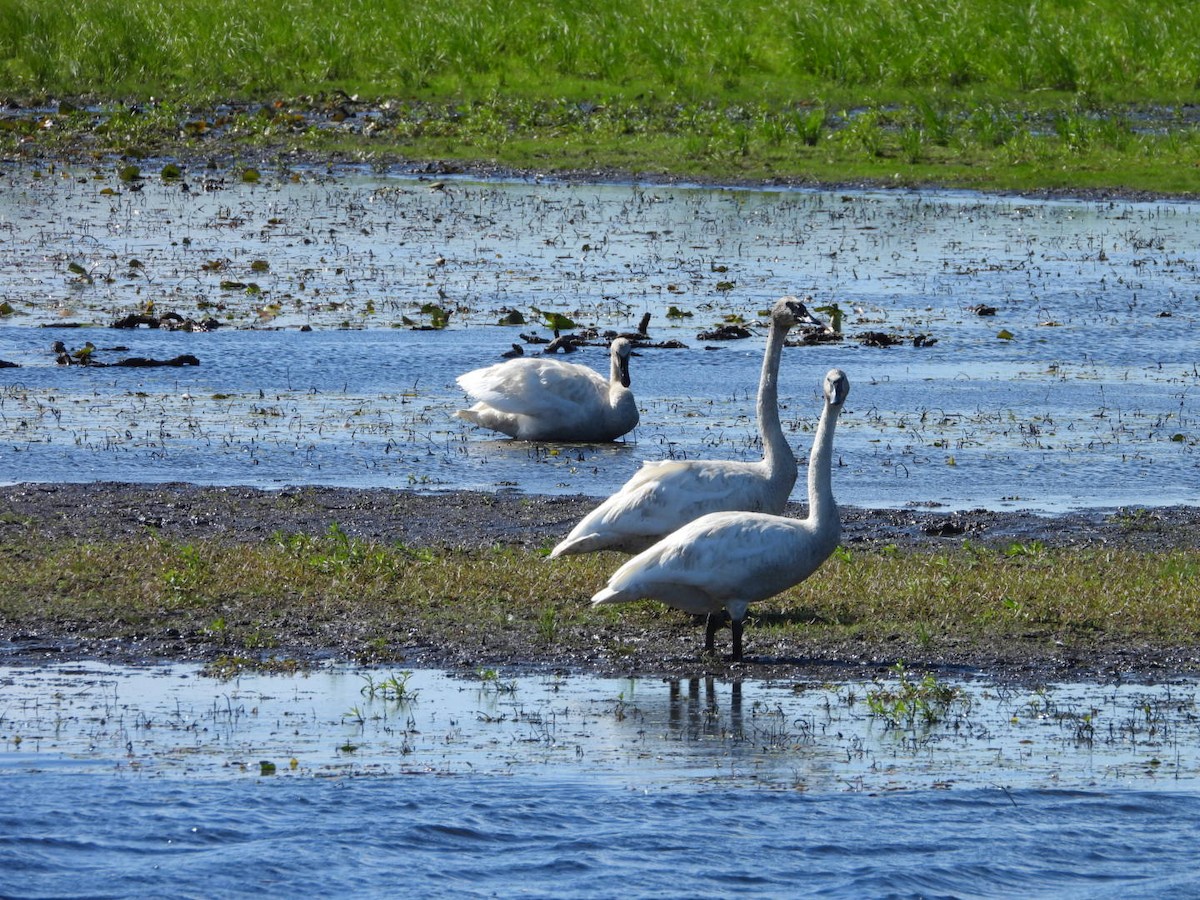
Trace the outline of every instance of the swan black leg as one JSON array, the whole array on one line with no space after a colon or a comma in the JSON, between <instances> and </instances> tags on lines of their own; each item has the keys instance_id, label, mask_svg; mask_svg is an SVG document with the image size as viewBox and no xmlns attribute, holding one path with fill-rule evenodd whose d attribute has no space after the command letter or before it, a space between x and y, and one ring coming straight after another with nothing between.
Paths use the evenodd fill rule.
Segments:
<instances>
[{"instance_id":1,"label":"swan black leg","mask_svg":"<svg viewBox=\"0 0 1200 900\"><path fill-rule=\"evenodd\" d=\"M722 622L723 615L711 613L707 615L705 638L705 651L710 652L714 651L714 644L715 634Z\"/></svg>"},{"instance_id":2,"label":"swan black leg","mask_svg":"<svg viewBox=\"0 0 1200 900\"><path fill-rule=\"evenodd\" d=\"M741 619L731 619L731 627L733 639L733 647L732 662L742 662L742 649L743 623Z\"/></svg>"}]
</instances>

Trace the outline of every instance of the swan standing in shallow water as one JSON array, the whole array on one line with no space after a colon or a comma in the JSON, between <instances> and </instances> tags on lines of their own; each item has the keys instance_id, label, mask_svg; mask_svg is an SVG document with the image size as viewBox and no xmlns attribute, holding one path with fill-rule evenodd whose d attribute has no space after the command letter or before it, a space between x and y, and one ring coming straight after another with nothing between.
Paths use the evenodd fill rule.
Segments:
<instances>
[{"instance_id":1,"label":"swan standing in shallow water","mask_svg":"<svg viewBox=\"0 0 1200 900\"><path fill-rule=\"evenodd\" d=\"M750 603L771 597L809 577L836 548L842 530L831 486L832 444L836 421L849 390L848 378L836 368L827 374L824 383L825 405L817 428L808 468L809 515L801 520L753 512L722 512L707 514L674 532L618 569L605 587L592 598L593 605L652 599L694 614L708 614L705 649L711 651L721 612L727 609L733 627L733 662L742 660L742 622Z\"/></svg>"},{"instance_id":2,"label":"swan standing in shallow water","mask_svg":"<svg viewBox=\"0 0 1200 900\"><path fill-rule=\"evenodd\" d=\"M627 433L639 423L639 413L631 390L628 363L632 348L628 340L619 337L610 347L611 373L608 381L588 367L544 357L518 358L463 374L457 378L457 384L478 402L470 409L457 411L456 416L474 424L523 440L538 441L611 441Z\"/></svg>"},{"instance_id":3,"label":"swan standing in shallow water","mask_svg":"<svg viewBox=\"0 0 1200 900\"><path fill-rule=\"evenodd\" d=\"M783 297L773 306L756 404L759 431L764 447L764 458L758 462L711 460L646 462L623 487L585 517L551 553L551 557L609 549L636 553L705 513L736 510L782 514L797 477L797 462L779 421L778 374L781 354L788 331L798 323L821 325L796 297Z\"/></svg>"}]
</instances>

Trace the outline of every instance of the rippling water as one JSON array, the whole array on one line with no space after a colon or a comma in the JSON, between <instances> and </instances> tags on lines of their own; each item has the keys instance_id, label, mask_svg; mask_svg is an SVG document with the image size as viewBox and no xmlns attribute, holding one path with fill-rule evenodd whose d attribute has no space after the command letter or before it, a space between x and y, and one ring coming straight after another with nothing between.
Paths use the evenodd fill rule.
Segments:
<instances>
[{"instance_id":1,"label":"rippling water","mask_svg":"<svg viewBox=\"0 0 1200 900\"><path fill-rule=\"evenodd\" d=\"M835 364L849 372L853 392L838 427L835 490L844 504L1044 509L1200 503L1197 421L1200 204L1044 202L956 194L725 190L459 181L440 193L415 180L379 175L286 178L262 185L223 184L185 194L150 177L136 193L112 178L38 179L17 168L0 194L0 297L14 312L0 318L0 356L23 366L0 370L0 440L6 448L5 480L174 480L278 486L291 483L497 489L607 495L647 459L680 457L758 458L753 405L763 335L737 342L701 341L696 335L733 315L752 321L781 294L813 294L815 306L835 302L847 313L844 344L786 349L781 377L782 415L798 455L807 455L823 373ZM497 360L521 332L540 332L537 309L559 311L598 328L630 329L649 311L653 338L681 340L688 350L646 350L632 364L642 423L621 445L547 450L497 439L450 417L466 400L453 381L461 371ZM67 321L107 323L150 302L157 310L216 316L230 326L212 335L51 327ZM198 355L200 368L140 370L59 368L48 348L55 339L77 348L86 339L107 348L102 357ZM412 331L403 321L429 322L421 306L432 301L453 311L446 331ZM886 349L863 348L853 337L871 329L901 335L907 343ZM531 323L523 327L496 327L501 308L521 310ZM574 360L605 370L604 350L588 347ZM933 347L910 346L917 333L937 338ZM261 294L221 285L255 283ZM691 317L668 318L673 305Z\"/></svg>"},{"instance_id":2,"label":"rippling water","mask_svg":"<svg viewBox=\"0 0 1200 900\"><path fill-rule=\"evenodd\" d=\"M779 792L630 791L609 785L542 778L371 779L306 782L279 780L243 784L116 781L69 776L48 799L36 780L7 781L5 808L0 836L0 891L21 897L406 896L706 897L755 896L914 897L1192 897L1199 802L1185 794L969 790L953 794L809 795Z\"/></svg>"},{"instance_id":3,"label":"rippling water","mask_svg":"<svg viewBox=\"0 0 1200 900\"><path fill-rule=\"evenodd\" d=\"M298 894L309 896L730 896L1186 896L1192 888L1194 847L1200 832L1200 746L1195 684L1019 687L966 680L942 719L930 724L894 722L869 713L871 693L899 687L894 677L833 684L674 682L566 677L328 669L295 676L249 675L223 682L186 667L126 669L91 664L0 670L5 709L0 725L0 896L232 896ZM395 675L404 683L404 697L373 690Z\"/></svg>"}]
</instances>

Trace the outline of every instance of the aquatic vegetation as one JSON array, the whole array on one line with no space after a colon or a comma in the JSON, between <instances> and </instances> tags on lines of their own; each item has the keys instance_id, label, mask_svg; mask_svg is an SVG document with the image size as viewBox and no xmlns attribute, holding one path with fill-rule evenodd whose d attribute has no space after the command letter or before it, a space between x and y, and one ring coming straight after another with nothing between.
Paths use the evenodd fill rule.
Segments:
<instances>
[{"instance_id":1,"label":"aquatic vegetation","mask_svg":"<svg viewBox=\"0 0 1200 900\"><path fill-rule=\"evenodd\" d=\"M892 672L897 684L889 685L879 682L866 693L865 701L871 714L880 718L891 727L908 730L921 726L926 728L941 723L954 711L967 711L971 705L960 688L943 682L929 672L918 679L913 678L902 660L894 666Z\"/></svg>"},{"instance_id":2,"label":"aquatic vegetation","mask_svg":"<svg viewBox=\"0 0 1200 900\"><path fill-rule=\"evenodd\" d=\"M842 418L847 488L892 505L913 499L957 503L968 490L1011 505L1070 502L1067 494L1104 485L1104 504L1173 501L1152 496L1186 497L1195 450L1190 330L1196 213L1189 204L1058 203L920 195L783 191L705 191L663 186L453 182L453 193L428 190L429 179L267 170L258 186L234 185L224 171L189 170L186 178L218 183L185 193L149 177L127 192L112 168L90 164L34 177L22 166L5 174L10 202L0 289L15 310L0 342L0 356L22 367L2 370L0 438L19 449L24 477L54 481L81 467L113 480L135 460L143 477L264 484L300 481L602 493L623 473L622 456L584 448L570 454L520 454L512 474L497 471L503 451L447 418L463 399L452 379L471 365L499 360L516 339L494 326L504 310L520 308L531 340L550 339L542 313L559 312L589 331L629 331L644 312L652 315L652 336L686 345L671 353L643 347L647 382L637 394L644 421L628 442L638 458L756 458L744 355L760 338L756 314L769 299L801 287L821 306L842 311L843 346L788 346L780 372L783 426L795 444L812 421L794 378L805 368L852 356L871 391ZM201 365L184 371L133 373L55 364L54 339L80 349L83 327L102 361L131 354L165 358L186 349ZM710 349L697 339L728 317L742 319L751 343ZM393 329L430 301L452 314L441 331ZM151 326L111 332L101 326L146 314L147 293L155 293ZM194 323L217 319L217 331L162 331L170 313ZM899 342L866 354L859 339L872 331ZM260 284L262 295L220 289L225 280ZM685 369L691 390L669 390L671 372ZM96 283L79 283L67 261L75 261ZM75 223L60 231L36 227L43 219ZM585 346L573 356L596 366L595 349ZM1022 472L1020 496L1002 477ZM937 337L935 346L914 347L921 335ZM947 385L932 404L929 384ZM671 306L693 317L670 318ZM996 339L1002 325L1015 339Z\"/></svg>"},{"instance_id":3,"label":"aquatic vegetation","mask_svg":"<svg viewBox=\"0 0 1200 900\"><path fill-rule=\"evenodd\" d=\"M360 674L365 683L361 690L362 695L369 700L377 699L396 704L403 704L415 701L419 693L418 689L409 687L408 683L412 675L411 671L390 674L386 677L377 680L371 670Z\"/></svg>"}]
</instances>

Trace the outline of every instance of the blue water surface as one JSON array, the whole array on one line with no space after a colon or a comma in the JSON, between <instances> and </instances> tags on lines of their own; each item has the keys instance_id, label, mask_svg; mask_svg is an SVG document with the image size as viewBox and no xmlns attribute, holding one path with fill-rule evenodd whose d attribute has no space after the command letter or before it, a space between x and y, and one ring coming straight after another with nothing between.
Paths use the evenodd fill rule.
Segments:
<instances>
[{"instance_id":1,"label":"blue water surface","mask_svg":"<svg viewBox=\"0 0 1200 900\"><path fill-rule=\"evenodd\" d=\"M71 775L49 802L35 779L6 780L0 816L0 895L21 897L408 896L706 897L745 896L930 897L1194 897L1194 850L1200 834L1200 799L1193 794L979 789L952 792L830 793L814 795L778 790L638 790L548 776L497 778L427 776L192 783Z\"/></svg>"}]
</instances>

